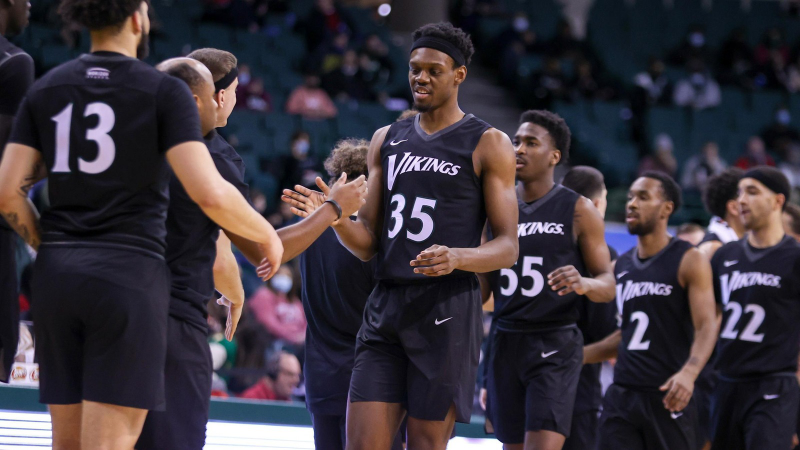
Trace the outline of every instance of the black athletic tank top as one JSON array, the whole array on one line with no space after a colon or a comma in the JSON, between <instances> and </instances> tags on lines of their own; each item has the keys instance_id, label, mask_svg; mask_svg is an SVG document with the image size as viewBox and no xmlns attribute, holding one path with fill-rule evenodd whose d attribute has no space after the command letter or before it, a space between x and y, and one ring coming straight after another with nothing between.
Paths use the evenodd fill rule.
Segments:
<instances>
[{"instance_id":1,"label":"black athletic tank top","mask_svg":"<svg viewBox=\"0 0 800 450\"><path fill-rule=\"evenodd\" d=\"M621 326L622 338L618 351L618 358L614 373L614 383L623 386L650 390L657 389L681 368L689 357L694 331L687 292L679 283L678 272L683 255L694 246L674 237L661 252L644 261L640 260L635 247L620 257L615 265L615 276L617 280L617 304L622 320Z\"/></svg>"},{"instance_id":2,"label":"black athletic tank top","mask_svg":"<svg viewBox=\"0 0 800 450\"><path fill-rule=\"evenodd\" d=\"M410 262L422 251L435 244L456 248L473 248L478 246L486 219L481 182L474 170L472 156L481 137L490 125L468 113L463 119L429 136L420 128L418 116L395 123L389 129L381 148L383 179L384 222L378 253L377 279L396 282L417 282L434 281L442 277L430 278L413 272ZM464 276L466 272L456 271L447 277Z\"/></svg>"},{"instance_id":3,"label":"black athletic tank top","mask_svg":"<svg viewBox=\"0 0 800 450\"><path fill-rule=\"evenodd\" d=\"M500 331L539 331L576 324L578 317L578 303L581 297L574 293L561 297L546 284L546 276L557 268L573 264L582 274L586 272L573 229L575 205L581 195L561 185L555 185L552 190L543 197L529 204L518 198L519 216L518 230L519 256L517 263L509 269L502 269L491 274L495 303L494 317Z\"/></svg>"}]
</instances>

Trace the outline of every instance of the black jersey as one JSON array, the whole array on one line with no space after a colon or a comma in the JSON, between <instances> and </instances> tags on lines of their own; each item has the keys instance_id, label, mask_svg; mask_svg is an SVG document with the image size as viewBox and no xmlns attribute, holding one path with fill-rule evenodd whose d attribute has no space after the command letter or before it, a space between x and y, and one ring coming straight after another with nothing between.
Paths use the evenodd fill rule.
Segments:
<instances>
[{"instance_id":1,"label":"black jersey","mask_svg":"<svg viewBox=\"0 0 800 450\"><path fill-rule=\"evenodd\" d=\"M209 219L196 203L191 199L176 176L172 175L169 185L170 200L167 217L167 245L166 258L172 275L171 288L170 314L205 330L207 313L206 304L214 296L213 264L216 258L216 243L220 229L218 225ZM217 169L223 178L235 186L246 199L249 194L248 185L243 181L245 168L242 159L230 145L215 130L204 139Z\"/></svg>"},{"instance_id":2,"label":"black jersey","mask_svg":"<svg viewBox=\"0 0 800 450\"><path fill-rule=\"evenodd\" d=\"M383 190L384 216L378 252L377 279L399 282L429 281L436 280L421 274L414 274L410 263L422 251L435 244L456 248L473 248L478 246L486 219L482 186L473 166L473 153L481 137L490 125L468 113L462 120L429 136L419 125L419 115L390 125L381 149L381 158L383 170ZM463 276L464 272L456 271L446 277Z\"/></svg>"},{"instance_id":3,"label":"black jersey","mask_svg":"<svg viewBox=\"0 0 800 450\"><path fill-rule=\"evenodd\" d=\"M621 326L622 336L614 373L614 382L625 387L647 389L656 389L682 368L689 356L694 336L694 331L687 291L679 284L678 273L682 258L693 245L673 237L668 245L657 254L643 262L638 256L636 246L624 254L616 261L615 272L617 293L616 300L622 320Z\"/></svg>"},{"instance_id":4,"label":"black jersey","mask_svg":"<svg viewBox=\"0 0 800 450\"><path fill-rule=\"evenodd\" d=\"M793 373L797 370L800 338L800 257L800 245L787 235L778 245L764 249L755 249L744 239L724 245L715 254L712 260L716 300L724 309L716 362L722 376L732 378L745 378L784 372Z\"/></svg>"},{"instance_id":5,"label":"black jersey","mask_svg":"<svg viewBox=\"0 0 800 450\"><path fill-rule=\"evenodd\" d=\"M83 245L111 245L140 248L164 255L169 172L164 153L176 145L190 141L202 141L196 104L186 84L154 69L144 62L115 53L98 52L80 57L52 70L33 85L20 108L10 141L32 147L40 151L48 171L50 208L42 215L43 243L79 242Z\"/></svg>"},{"instance_id":6,"label":"black jersey","mask_svg":"<svg viewBox=\"0 0 800 450\"><path fill-rule=\"evenodd\" d=\"M356 337L361 326L367 300L375 285L375 259L364 263L351 254L338 240L334 231L329 228L300 256L300 269L302 280L302 299L306 318L308 322L305 345L305 369L307 403L312 414L336 415L345 414L348 393L355 355Z\"/></svg>"},{"instance_id":7,"label":"black jersey","mask_svg":"<svg viewBox=\"0 0 800 450\"><path fill-rule=\"evenodd\" d=\"M546 330L575 324L578 317L577 305L582 297L575 293L561 297L546 284L546 276L555 269L572 264L581 274L586 272L573 228L575 204L582 197L573 191L557 184L545 196L529 204L518 198L519 216L518 232L519 246L519 259L512 268L496 271L491 274L495 305L494 319L498 322L498 331Z\"/></svg>"}]
</instances>

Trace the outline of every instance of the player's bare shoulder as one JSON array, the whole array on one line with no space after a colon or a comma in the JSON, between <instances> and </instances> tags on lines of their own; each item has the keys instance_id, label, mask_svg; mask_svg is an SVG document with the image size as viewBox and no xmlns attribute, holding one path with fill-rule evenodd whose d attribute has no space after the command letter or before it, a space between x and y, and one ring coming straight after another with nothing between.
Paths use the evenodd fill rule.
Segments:
<instances>
[{"instance_id":1,"label":"player's bare shoulder","mask_svg":"<svg viewBox=\"0 0 800 450\"><path fill-rule=\"evenodd\" d=\"M504 132L496 128L490 127L482 135L475 150L473 157L473 161L476 175L481 176L484 167L491 169L502 171L507 170L514 172L515 168L515 161L513 145L508 135Z\"/></svg>"}]
</instances>

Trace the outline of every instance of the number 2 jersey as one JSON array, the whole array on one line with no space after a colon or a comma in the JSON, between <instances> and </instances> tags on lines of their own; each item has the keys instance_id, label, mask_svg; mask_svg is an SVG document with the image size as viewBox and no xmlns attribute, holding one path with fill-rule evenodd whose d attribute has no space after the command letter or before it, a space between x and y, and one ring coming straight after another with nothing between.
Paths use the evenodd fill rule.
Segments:
<instances>
[{"instance_id":1,"label":"number 2 jersey","mask_svg":"<svg viewBox=\"0 0 800 450\"><path fill-rule=\"evenodd\" d=\"M546 282L547 275L558 268L572 264L582 275L586 272L573 227L575 206L581 195L561 185L555 185L545 196L529 204L518 198L519 216L518 227L519 259L513 267L490 273L494 296L495 306L493 317L499 331L542 331L575 325L579 315L578 304L581 298L576 292L560 297Z\"/></svg>"},{"instance_id":2,"label":"number 2 jersey","mask_svg":"<svg viewBox=\"0 0 800 450\"><path fill-rule=\"evenodd\" d=\"M747 238L724 245L717 251L712 259L716 301L723 309L723 317L718 344L716 365L723 377L735 379L751 378L780 373L793 373L797 370L800 347L800 245L789 236L785 236L783 240L773 247L758 249L749 244Z\"/></svg>"},{"instance_id":3,"label":"number 2 jersey","mask_svg":"<svg viewBox=\"0 0 800 450\"><path fill-rule=\"evenodd\" d=\"M647 390L655 390L681 369L688 359L694 336L694 330L687 290L680 285L678 275L681 262L686 252L694 247L690 244L673 237L665 248L655 255L645 260L639 259L637 246L620 256L615 265L615 273L617 294L616 301L621 317L621 340L614 372L614 383L624 387Z\"/></svg>"},{"instance_id":4,"label":"number 2 jersey","mask_svg":"<svg viewBox=\"0 0 800 450\"><path fill-rule=\"evenodd\" d=\"M474 248L479 246L486 218L482 185L473 167L473 154L483 134L492 126L468 113L459 121L433 134L428 134L419 126L419 115L390 125L381 148L384 215L379 247L376 279L385 281L405 283L442 280L414 273L410 263L421 252L433 245L441 245L453 248ZM446 277L475 276L462 271L455 271Z\"/></svg>"},{"instance_id":5,"label":"number 2 jersey","mask_svg":"<svg viewBox=\"0 0 800 450\"><path fill-rule=\"evenodd\" d=\"M165 247L169 170L165 157L166 151L179 144L191 141L203 142L196 104L186 84L154 69L142 61L112 52L96 52L68 62L52 70L34 84L20 107L10 141L38 149L47 168L50 208L42 215L43 242L75 245L79 243L140 249L163 256Z\"/></svg>"}]
</instances>

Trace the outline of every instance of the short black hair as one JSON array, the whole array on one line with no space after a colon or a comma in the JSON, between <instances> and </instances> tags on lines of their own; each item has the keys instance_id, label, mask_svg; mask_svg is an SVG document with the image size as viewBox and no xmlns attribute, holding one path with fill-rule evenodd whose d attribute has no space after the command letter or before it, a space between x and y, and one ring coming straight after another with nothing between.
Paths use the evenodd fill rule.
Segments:
<instances>
[{"instance_id":1,"label":"short black hair","mask_svg":"<svg viewBox=\"0 0 800 450\"><path fill-rule=\"evenodd\" d=\"M143 1L149 5L150 0L62 0L58 8L58 12L66 23L77 23L91 30L99 30L110 27L121 27L123 23L139 9Z\"/></svg>"},{"instance_id":2,"label":"short black hair","mask_svg":"<svg viewBox=\"0 0 800 450\"><path fill-rule=\"evenodd\" d=\"M561 153L561 157L559 164L565 163L569 158L569 153L571 142L571 131L563 118L558 114L545 110L529 110L522 113L520 117L520 125L524 123L532 123L541 126L546 129L552 138L556 147Z\"/></svg>"},{"instance_id":3,"label":"short black hair","mask_svg":"<svg viewBox=\"0 0 800 450\"><path fill-rule=\"evenodd\" d=\"M597 169L589 166L575 166L567 172L562 181L562 185L591 200L600 196L605 186L604 177L602 173Z\"/></svg>"},{"instance_id":4,"label":"short black hair","mask_svg":"<svg viewBox=\"0 0 800 450\"><path fill-rule=\"evenodd\" d=\"M470 36L461 29L454 26L448 22L439 22L422 26L413 32L412 41L415 41L422 37L434 37L442 39L448 42L457 48L463 54L465 61L465 65L469 65L474 52L474 47L472 42Z\"/></svg>"},{"instance_id":5,"label":"short black hair","mask_svg":"<svg viewBox=\"0 0 800 450\"><path fill-rule=\"evenodd\" d=\"M680 188L676 181L670 176L662 172L654 171L646 171L639 176L641 177L655 179L661 183L663 196L665 200L673 203L674 205L673 213L677 211L682 205L682 193Z\"/></svg>"},{"instance_id":6,"label":"short black hair","mask_svg":"<svg viewBox=\"0 0 800 450\"><path fill-rule=\"evenodd\" d=\"M793 233L800 235L800 207L794 204L788 203L785 206L784 213L788 214L791 219L790 223L790 227Z\"/></svg>"},{"instance_id":7,"label":"short black hair","mask_svg":"<svg viewBox=\"0 0 800 450\"><path fill-rule=\"evenodd\" d=\"M192 92L196 92L196 90L206 82L200 73L187 62L179 62L171 64L164 67L163 63L156 66L156 69L181 80L187 84Z\"/></svg>"},{"instance_id":8,"label":"short black hair","mask_svg":"<svg viewBox=\"0 0 800 450\"><path fill-rule=\"evenodd\" d=\"M734 200L738 197L738 184L741 179L744 172L740 168L732 167L724 171L709 178L702 195L702 199L707 212L713 215L724 219L727 213L727 202Z\"/></svg>"}]
</instances>

